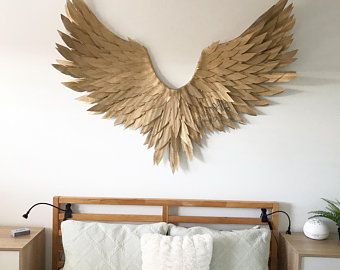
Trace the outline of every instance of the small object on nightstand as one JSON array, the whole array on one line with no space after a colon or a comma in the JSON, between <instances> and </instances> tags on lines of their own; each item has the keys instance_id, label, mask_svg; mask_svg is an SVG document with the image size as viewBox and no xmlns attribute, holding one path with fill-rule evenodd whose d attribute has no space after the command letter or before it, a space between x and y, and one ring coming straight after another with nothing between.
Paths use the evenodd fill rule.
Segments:
<instances>
[{"instance_id":1,"label":"small object on nightstand","mask_svg":"<svg viewBox=\"0 0 340 270\"><path fill-rule=\"evenodd\" d=\"M325 210L322 210L312 211L308 213L313 214L313 216L309 218L320 217L325 218L335 222L338 228L338 239L340 242L340 201L338 200L336 200L334 201L323 198L321 199L327 203L327 206Z\"/></svg>"},{"instance_id":2,"label":"small object on nightstand","mask_svg":"<svg viewBox=\"0 0 340 270\"><path fill-rule=\"evenodd\" d=\"M30 233L30 229L28 228L17 228L19 229L15 229L11 230L11 235L12 237L16 237L25 235L29 235Z\"/></svg>"},{"instance_id":3,"label":"small object on nightstand","mask_svg":"<svg viewBox=\"0 0 340 270\"><path fill-rule=\"evenodd\" d=\"M280 262L281 270L340 270L340 245L337 234L331 234L327 240L317 241L308 238L302 233L292 233L292 235L282 234L280 236Z\"/></svg>"},{"instance_id":4,"label":"small object on nightstand","mask_svg":"<svg viewBox=\"0 0 340 270\"><path fill-rule=\"evenodd\" d=\"M44 228L31 228L29 229L31 233L29 235L25 235L18 237L13 238L11 235L11 231L15 229L14 227L0 227L0 270L45 270L45 233Z\"/></svg>"},{"instance_id":5,"label":"small object on nightstand","mask_svg":"<svg viewBox=\"0 0 340 270\"><path fill-rule=\"evenodd\" d=\"M318 218L311 218L313 219L309 219L305 224L303 228L304 234L309 238L316 240L323 240L328 238L329 234L329 229L327 225L321 220Z\"/></svg>"}]
</instances>

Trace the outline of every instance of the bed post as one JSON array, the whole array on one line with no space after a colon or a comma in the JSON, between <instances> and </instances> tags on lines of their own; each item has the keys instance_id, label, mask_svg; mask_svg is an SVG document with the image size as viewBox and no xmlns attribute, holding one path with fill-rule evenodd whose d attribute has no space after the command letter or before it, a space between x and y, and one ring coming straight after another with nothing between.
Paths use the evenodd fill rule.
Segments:
<instances>
[{"instance_id":1,"label":"bed post","mask_svg":"<svg viewBox=\"0 0 340 270\"><path fill-rule=\"evenodd\" d=\"M271 253L270 262L270 270L277 270L278 268L278 245L274 238L274 237L271 238L270 255ZM272 222L273 230L273 235L278 239L279 232L278 234L279 228L279 215L272 215L271 224ZM279 204L274 202L271 210L273 211L271 212L278 211L279 209Z\"/></svg>"},{"instance_id":2,"label":"bed post","mask_svg":"<svg viewBox=\"0 0 340 270\"><path fill-rule=\"evenodd\" d=\"M60 228L59 223L59 210L55 208L53 208L53 212L52 231L52 270L58 270L58 263L59 253L58 249L59 245L59 232ZM60 207L59 198L59 196L55 196L54 198L53 196L53 205Z\"/></svg>"}]
</instances>

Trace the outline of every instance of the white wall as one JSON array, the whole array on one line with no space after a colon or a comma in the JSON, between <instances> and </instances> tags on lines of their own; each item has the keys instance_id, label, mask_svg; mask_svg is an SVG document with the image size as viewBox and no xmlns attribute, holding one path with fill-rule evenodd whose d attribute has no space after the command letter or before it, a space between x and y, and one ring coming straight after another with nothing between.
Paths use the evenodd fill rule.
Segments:
<instances>
[{"instance_id":1,"label":"white wall","mask_svg":"<svg viewBox=\"0 0 340 270\"><path fill-rule=\"evenodd\" d=\"M275 200L282 203L282 207L292 214L293 230L300 230L310 210L323 207L319 197L340 198L340 76L340 2L335 0L295 0L295 12L297 19L294 47L299 48L299 60L290 67L300 73L299 78L287 85L288 91L284 94L271 98L273 105L261 109L262 115L248 118L250 124L231 132L212 135L193 162L173 175L167 164L163 163L156 167L152 163L153 151L143 146L144 139L139 133L114 126L112 121L103 120L86 112L87 106L75 100L78 95L62 86L59 81L67 79L51 67L58 55L54 48L54 42L61 41L56 31L63 28L58 14L63 11L64 1L38 1L0 0L1 11L0 26L0 225L44 226L51 228L51 209L42 207L32 213L28 222L20 217L28 206L38 201L51 201L53 195L193 198L210 199ZM97 14L118 33L139 40L148 47L159 70L174 86L181 86L191 77L201 50L215 40L229 40L237 35L272 4L274 0L245 0L241 1L217 0L168 1L164 0L107 0L95 1L87 1Z\"/></svg>"}]
</instances>

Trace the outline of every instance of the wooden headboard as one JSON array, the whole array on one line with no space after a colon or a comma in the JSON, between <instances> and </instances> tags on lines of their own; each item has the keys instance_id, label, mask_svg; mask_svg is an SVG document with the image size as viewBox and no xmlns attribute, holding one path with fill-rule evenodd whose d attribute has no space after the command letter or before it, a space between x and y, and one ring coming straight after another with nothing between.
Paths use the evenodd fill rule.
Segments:
<instances>
[{"instance_id":1,"label":"wooden headboard","mask_svg":"<svg viewBox=\"0 0 340 270\"><path fill-rule=\"evenodd\" d=\"M122 205L145 206L159 206L162 210L159 215L127 214L95 214L75 212L73 207L73 211L72 220L94 221L117 222L158 222L181 223L218 224L233 224L256 225L263 225L259 217L238 217L212 216L189 216L171 215L169 209L179 207L201 207L218 208L259 209L259 216L261 212L260 209L265 208L272 212L279 210L279 206L277 202L243 201L207 200L168 199L152 199L130 198L113 198L79 197L67 197L57 196L53 198L53 204L58 207L68 203L75 205ZM63 248L61 238L60 226L65 214L57 209L53 209L53 224L52 265L52 270L58 270L64 265L63 256ZM270 270L277 270L277 244L272 236L270 254ZM278 228L278 215L274 215L271 220L273 227L274 234L277 234Z\"/></svg>"}]
</instances>

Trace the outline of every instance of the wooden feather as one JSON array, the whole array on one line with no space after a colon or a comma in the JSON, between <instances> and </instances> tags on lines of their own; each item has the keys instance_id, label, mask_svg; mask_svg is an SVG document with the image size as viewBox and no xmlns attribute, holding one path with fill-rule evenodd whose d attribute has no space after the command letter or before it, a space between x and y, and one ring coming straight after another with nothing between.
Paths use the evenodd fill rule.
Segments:
<instances>
[{"instance_id":1,"label":"wooden feather","mask_svg":"<svg viewBox=\"0 0 340 270\"><path fill-rule=\"evenodd\" d=\"M180 162L180 152L184 152L186 159L192 159L194 143L199 146L206 132L223 131L228 128L235 128L237 123L243 124L242 114L256 115L255 106L264 106L270 103L262 97L281 93L284 89L273 84L291 81L297 74L293 71L278 70L294 61L297 50L287 51L293 39L290 32L295 23L292 4L286 7L288 0L280 0L260 17L238 37L226 43L215 42L203 50L195 73L190 82L178 89L169 88L157 77L146 49L135 41L122 39L107 29L87 6L83 0L67 0L66 15L61 18L68 33L58 32L67 46L57 45L57 50L66 60L58 60L58 64L53 65L58 71L77 79L70 82L65 82L64 85L78 92L87 92L79 99L94 105L88 110L101 114L106 118L114 118L116 123L135 129L140 129L141 133L147 135L145 144L155 148L154 163L158 165L167 150L171 168L175 172Z\"/></svg>"}]
</instances>

